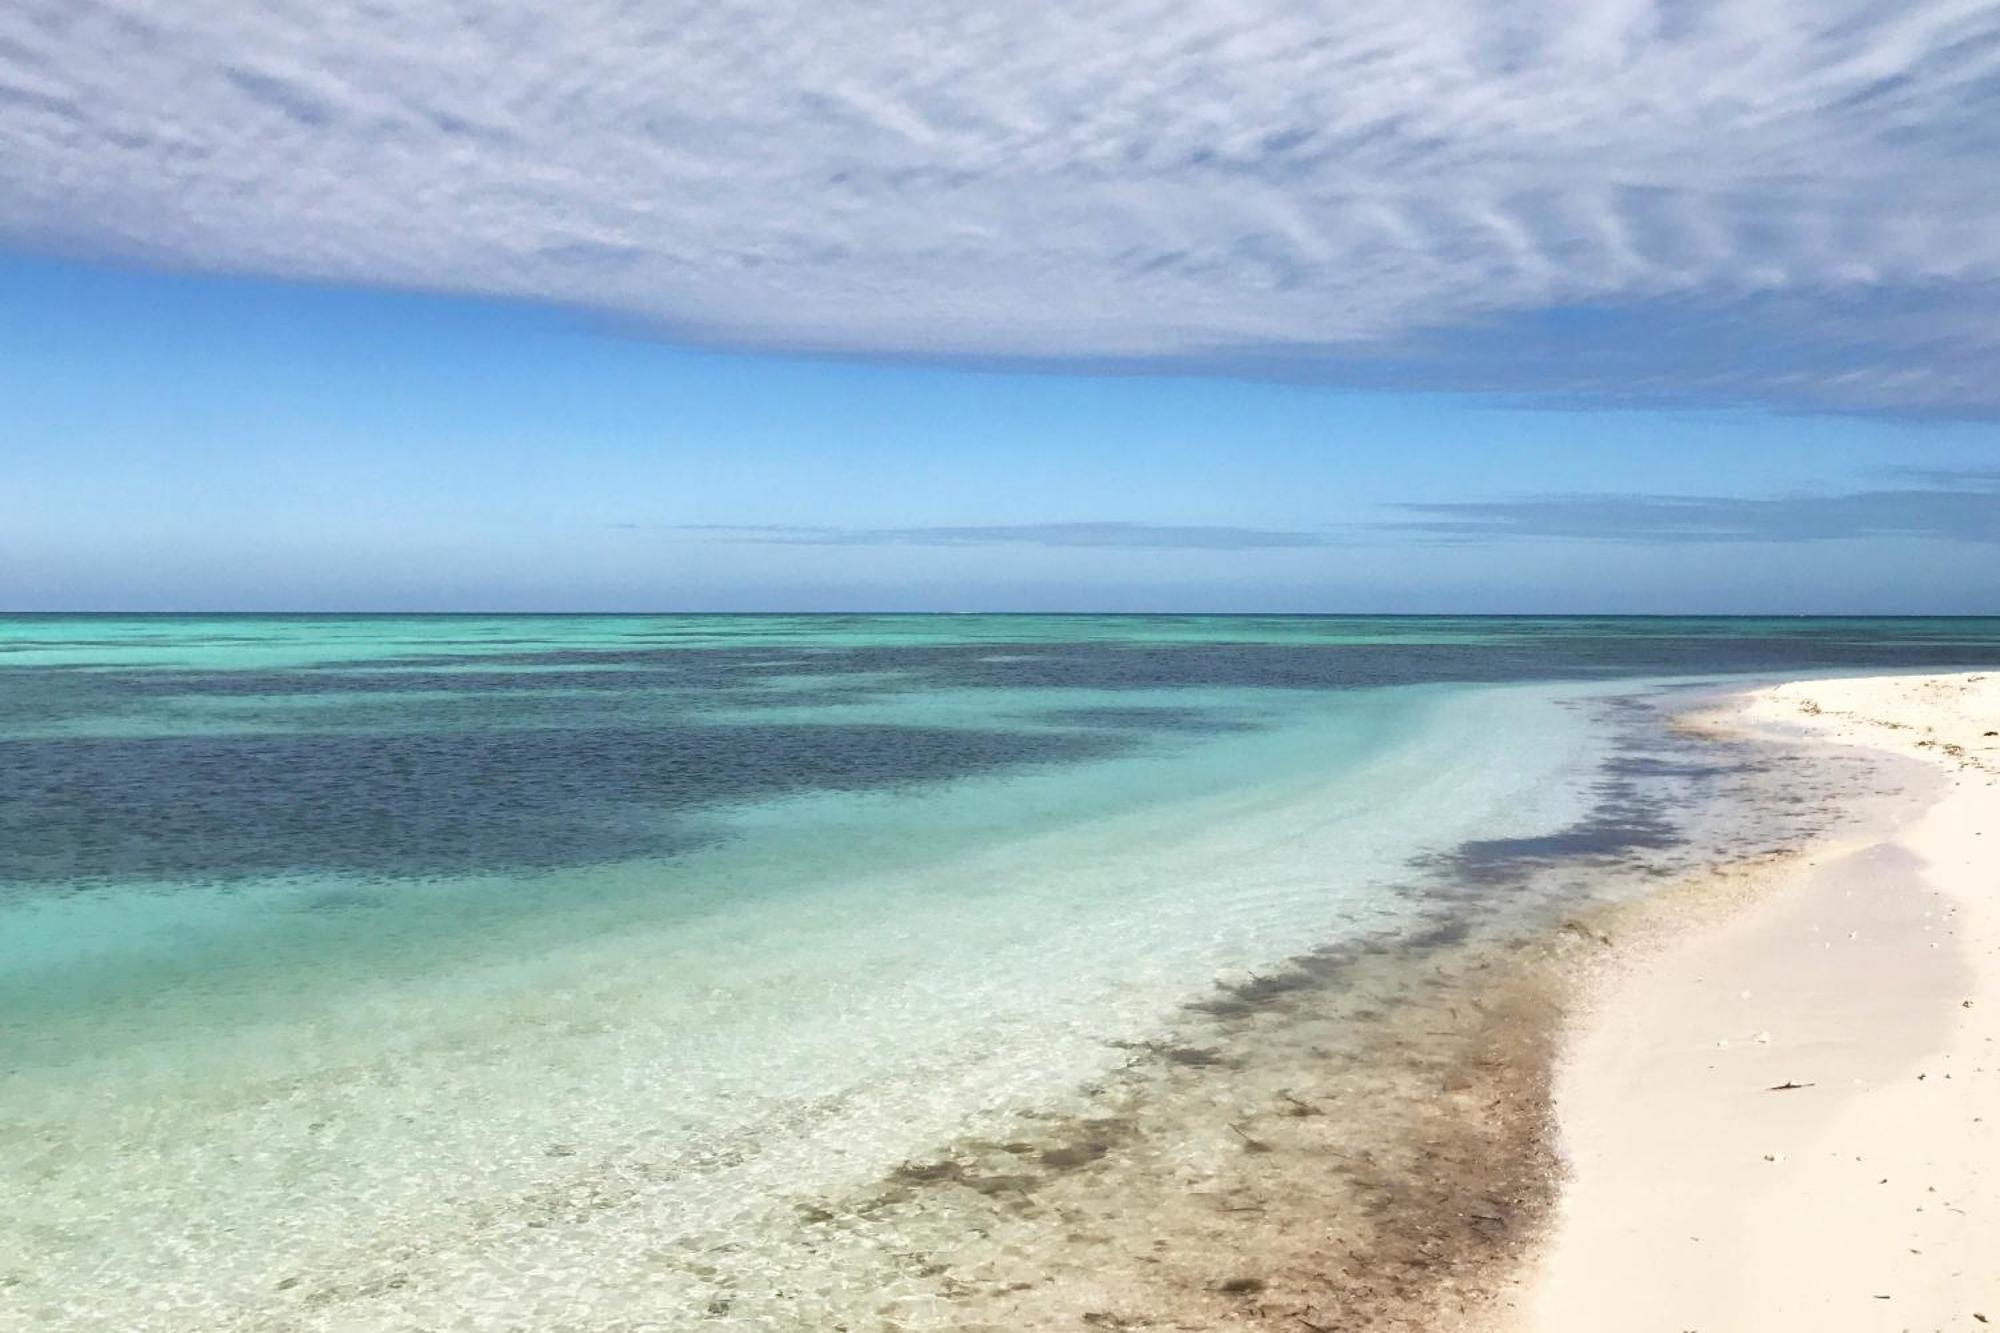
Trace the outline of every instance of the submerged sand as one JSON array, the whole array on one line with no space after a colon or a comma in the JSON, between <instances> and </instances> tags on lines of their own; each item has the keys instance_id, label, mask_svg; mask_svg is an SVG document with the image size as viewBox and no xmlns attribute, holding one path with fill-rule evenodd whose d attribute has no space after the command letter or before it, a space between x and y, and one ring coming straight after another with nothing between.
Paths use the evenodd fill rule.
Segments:
<instances>
[{"instance_id":1,"label":"submerged sand","mask_svg":"<svg viewBox=\"0 0 2000 1333\"><path fill-rule=\"evenodd\" d=\"M1129 1046L1102 1079L988 1137L945 1144L859 1189L787 1198L775 1248L656 1239L623 1256L618 1308L541 1326L592 1333L657 1333L668 1328L1006 1331L1051 1329L1704 1330L1967 1328L2000 1315L1995 1146L2000 901L1983 841L1999 832L1995 685L1969 677L1786 685L1712 710L1674 743L1624 753L1589 820L1545 838L1470 845L1410 872L1431 929L1342 943L1256 975L1225 976L1155 1039ZM426 1256L398 1250L361 1281L284 1284L285 1312L258 1311L215 1328L526 1327L505 1308L407 1316ZM555 1238L588 1235L622 1220L637 1186L613 1176L540 1199L527 1226ZM1664 818L1628 775L1686 772L1719 822Z\"/></svg>"},{"instance_id":2,"label":"submerged sand","mask_svg":"<svg viewBox=\"0 0 2000 1333\"><path fill-rule=\"evenodd\" d=\"M1560 1058L1582 995L1605 996L1717 920L1783 900L1780 886L1891 837L1928 800L1928 769L1872 751L1831 749L1811 737L1754 734L1740 700L1691 720L1678 747L1630 754L1629 764L1703 771L1719 821L1669 834L1613 780L1602 812L1578 828L1521 845L1465 848L1436 870L1437 929L1421 936L1356 942L1303 956L1264 975L1224 979L1167 1038L1132 1049L1127 1063L1071 1105L1023 1116L1011 1134L944 1145L861 1195L801 1201L799 1266L759 1275L719 1262L707 1315L717 1326L897 1330L1161 1329L1448 1330L1515 1326L1562 1297L1537 1261L1606 1226L1586 1205L1593 1184L1572 1087L1580 1060ZM1679 1323L1669 1300L1682 1268L1642 1227L1627 1255L1649 1278L1606 1281L1560 1327L1760 1329L1758 1322ZM1699 1139L1705 1124L1735 1115L1683 1071L1655 1066L1636 1093L1663 1108L1634 1117ZM1648 1216L1696 1176L1658 1161L1609 1205L1618 1217ZM1629 1088L1610 1091L1600 1115L1618 1122ZM1564 1145L1580 1165L1566 1201ZM1746 1049L1774 1045L1746 1027Z\"/></svg>"},{"instance_id":3,"label":"submerged sand","mask_svg":"<svg viewBox=\"0 0 2000 1333\"><path fill-rule=\"evenodd\" d=\"M1437 927L1425 935L1358 941L1300 957L1264 975L1222 979L1169 1036L1131 1049L1127 1063L1068 1106L1022 1116L1012 1133L942 1145L861 1195L800 1201L801 1260L781 1273L752 1274L716 1259L710 1319L730 1327L916 1330L1139 1329L1434 1330L1488 1328L1520 1313L1522 1268L1548 1233L1562 1179L1552 1078L1578 986L1683 924L1714 919L1722 905L1753 901L1839 830L1886 828L1908 807L1911 771L1884 756L1688 729L1680 747L1631 754L1629 765L1700 769L1722 822L1669 837L1614 779L1601 813L1576 829L1510 846L1467 846L1436 870ZM1630 1327L1614 1314L1592 1328Z\"/></svg>"},{"instance_id":4,"label":"submerged sand","mask_svg":"<svg viewBox=\"0 0 2000 1333\"><path fill-rule=\"evenodd\" d=\"M1710 904L1660 904L1650 928L1589 981L1555 1080L1554 1111L1569 1172L1548 1245L1511 1301L1513 1326L1536 1333L1972 1329L2000 1320L2000 851L2000 676L1964 675L1804 682L1760 691L1744 700L1740 720L1838 746L1875 748L1934 764L1937 788L1927 806L1878 837L1820 847L1765 877L1738 912L1716 914Z\"/></svg>"},{"instance_id":5,"label":"submerged sand","mask_svg":"<svg viewBox=\"0 0 2000 1333\"><path fill-rule=\"evenodd\" d=\"M813 1220L830 1246L900 1253L884 1286L832 1315L827 1327L1022 1329L1550 1330L1559 1333L1975 1328L2000 1314L2000 1170L1991 1125L1999 1122L2000 902L1983 839L1997 829L2000 693L1982 677L1815 682L1757 692L1687 719L1718 753L1752 745L1741 800L1797 806L1798 816L1700 847L1577 862L1553 848L1547 868L1485 893L1547 892L1547 909L1496 932L1459 922L1430 939L1302 957L1280 972L1223 986L1191 1015L1182 1040L1142 1050L1078 1112L1024 1121L1017 1139L957 1144L903 1169L875 1198L834 1202Z\"/></svg>"}]
</instances>

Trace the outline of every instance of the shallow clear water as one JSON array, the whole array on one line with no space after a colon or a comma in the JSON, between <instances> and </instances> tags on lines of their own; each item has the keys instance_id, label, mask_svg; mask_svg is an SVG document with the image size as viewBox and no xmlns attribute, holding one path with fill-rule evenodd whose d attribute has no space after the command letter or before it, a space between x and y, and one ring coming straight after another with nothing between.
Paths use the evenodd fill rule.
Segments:
<instances>
[{"instance_id":1,"label":"shallow clear water","mask_svg":"<svg viewBox=\"0 0 2000 1333\"><path fill-rule=\"evenodd\" d=\"M733 1254L795 1271L799 1201L843 1197L935 1146L1072 1099L1214 985L1330 944L1435 931L1441 921L1519 912L1624 849L1772 833L1732 819L1703 765L1656 750L1668 681L2000 662L2000 622L960 617L26 617L0 620L0 1054L0 1306L47 1328L438 1327L681 1326L693 1313L732 1323L690 1284Z\"/></svg>"}]
</instances>

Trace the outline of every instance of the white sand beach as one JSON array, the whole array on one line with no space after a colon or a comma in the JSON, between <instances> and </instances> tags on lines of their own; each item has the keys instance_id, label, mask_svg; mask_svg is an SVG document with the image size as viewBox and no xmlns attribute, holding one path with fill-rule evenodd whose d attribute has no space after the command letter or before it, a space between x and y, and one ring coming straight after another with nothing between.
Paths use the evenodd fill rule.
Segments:
<instances>
[{"instance_id":1,"label":"white sand beach","mask_svg":"<svg viewBox=\"0 0 2000 1333\"><path fill-rule=\"evenodd\" d=\"M1942 772L1936 800L1879 839L1824 849L1784 868L1738 912L1626 949L1587 990L1558 1071L1554 1102L1569 1173L1550 1239L1513 1303L1513 1318L1535 1333L1780 1333L1785 1330L1969 1330L2000 1321L2000 735L2000 675L1821 680L1758 691L1741 714L1752 725L1796 728L1834 744L1878 747L1933 762Z\"/></svg>"}]
</instances>

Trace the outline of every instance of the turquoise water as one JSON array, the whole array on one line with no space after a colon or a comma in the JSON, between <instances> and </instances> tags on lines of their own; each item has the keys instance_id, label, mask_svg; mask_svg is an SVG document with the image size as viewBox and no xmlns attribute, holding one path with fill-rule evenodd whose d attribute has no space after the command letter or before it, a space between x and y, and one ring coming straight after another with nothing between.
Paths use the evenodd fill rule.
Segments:
<instances>
[{"instance_id":1,"label":"turquoise water","mask_svg":"<svg viewBox=\"0 0 2000 1333\"><path fill-rule=\"evenodd\" d=\"M718 1270L805 1273L798 1209L844 1197L933 1146L1065 1103L1216 983L1338 941L1389 939L1540 900L1524 889L1707 837L1725 822L1721 789L1660 728L1661 701L1693 680L1996 664L2000 622L752 616L741 617L23 617L0 620L0 1028L0 1314L47 1328L660 1328L752 1322L714 1307ZM821 1295L866 1282L867 1256L825 1265Z\"/></svg>"}]
</instances>

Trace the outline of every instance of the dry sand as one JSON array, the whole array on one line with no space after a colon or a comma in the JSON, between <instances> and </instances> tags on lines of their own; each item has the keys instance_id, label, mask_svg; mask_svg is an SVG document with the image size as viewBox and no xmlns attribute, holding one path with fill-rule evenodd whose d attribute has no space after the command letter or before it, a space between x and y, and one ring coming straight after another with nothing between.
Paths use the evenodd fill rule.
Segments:
<instances>
[{"instance_id":1,"label":"dry sand","mask_svg":"<svg viewBox=\"0 0 2000 1333\"><path fill-rule=\"evenodd\" d=\"M1669 942L1628 950L1581 1009L1556 1078L1556 1111L1570 1174L1548 1242L1513 1301L1515 1323L1532 1333L1756 1333L2000 1328L2000 735L2000 674L1823 681L1787 685L1750 695L1740 715L1754 726L1799 729L1832 743L1872 746L1926 759L1941 768L1937 800L1878 839L1809 854L1722 922L1675 932Z\"/></svg>"}]
</instances>

